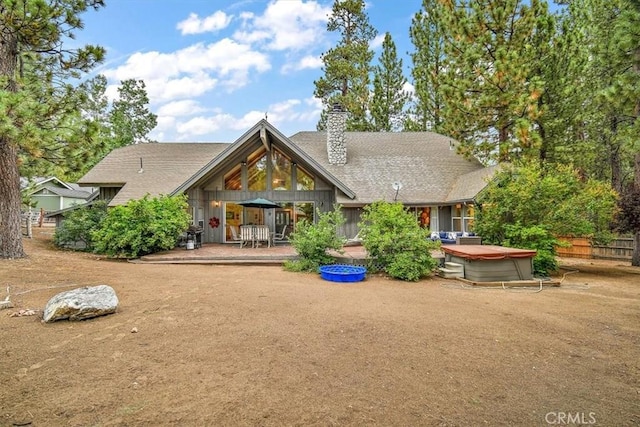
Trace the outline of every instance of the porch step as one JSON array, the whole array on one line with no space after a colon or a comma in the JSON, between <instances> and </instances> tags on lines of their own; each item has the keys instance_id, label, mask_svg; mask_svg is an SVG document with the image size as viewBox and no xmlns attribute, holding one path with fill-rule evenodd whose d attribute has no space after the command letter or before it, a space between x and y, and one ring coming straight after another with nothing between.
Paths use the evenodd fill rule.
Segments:
<instances>
[{"instance_id":1,"label":"porch step","mask_svg":"<svg viewBox=\"0 0 640 427\"><path fill-rule=\"evenodd\" d=\"M444 268L454 271L464 272L464 266L461 264L453 262L445 262L444 266L446 266Z\"/></svg>"},{"instance_id":2,"label":"porch step","mask_svg":"<svg viewBox=\"0 0 640 427\"><path fill-rule=\"evenodd\" d=\"M446 278L464 278L464 266L461 264L450 262L445 262L445 266L438 269L438 273L441 277Z\"/></svg>"}]
</instances>

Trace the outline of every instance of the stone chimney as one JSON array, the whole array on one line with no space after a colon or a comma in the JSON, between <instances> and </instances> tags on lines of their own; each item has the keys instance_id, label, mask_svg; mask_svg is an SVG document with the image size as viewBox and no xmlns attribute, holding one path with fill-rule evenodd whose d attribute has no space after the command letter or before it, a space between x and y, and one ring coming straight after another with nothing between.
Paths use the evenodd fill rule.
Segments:
<instances>
[{"instance_id":1,"label":"stone chimney","mask_svg":"<svg viewBox=\"0 0 640 427\"><path fill-rule=\"evenodd\" d=\"M335 103L327 116L326 128L327 130L327 146L328 160L330 164L343 165L347 163L347 151L345 137L347 114L339 103Z\"/></svg>"}]
</instances>

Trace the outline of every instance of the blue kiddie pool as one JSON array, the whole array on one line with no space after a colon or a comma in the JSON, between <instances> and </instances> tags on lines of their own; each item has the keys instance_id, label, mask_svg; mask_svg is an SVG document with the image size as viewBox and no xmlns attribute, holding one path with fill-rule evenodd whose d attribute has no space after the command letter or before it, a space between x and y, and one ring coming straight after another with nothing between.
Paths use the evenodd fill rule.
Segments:
<instances>
[{"instance_id":1,"label":"blue kiddie pool","mask_svg":"<svg viewBox=\"0 0 640 427\"><path fill-rule=\"evenodd\" d=\"M321 276L324 280L335 282L356 282L364 280L366 273L366 268L361 266L346 265L340 264L333 265L329 265L321 266L319 269Z\"/></svg>"}]
</instances>

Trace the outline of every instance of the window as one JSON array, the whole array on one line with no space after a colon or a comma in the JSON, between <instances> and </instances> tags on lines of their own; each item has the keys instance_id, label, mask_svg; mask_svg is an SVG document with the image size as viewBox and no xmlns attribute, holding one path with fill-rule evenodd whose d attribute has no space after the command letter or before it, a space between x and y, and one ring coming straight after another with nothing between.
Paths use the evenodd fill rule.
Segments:
<instances>
[{"instance_id":1,"label":"window","mask_svg":"<svg viewBox=\"0 0 640 427\"><path fill-rule=\"evenodd\" d=\"M237 191L242 190L242 178L241 180L242 172L242 166L240 163L224 176L224 190L233 190Z\"/></svg>"},{"instance_id":2,"label":"window","mask_svg":"<svg viewBox=\"0 0 640 427\"><path fill-rule=\"evenodd\" d=\"M472 231L474 230L474 226L475 210L474 205L470 204L466 206L464 217L464 230L468 232Z\"/></svg>"},{"instance_id":3,"label":"window","mask_svg":"<svg viewBox=\"0 0 640 427\"><path fill-rule=\"evenodd\" d=\"M315 188L315 182L314 177L307 172L301 167L297 165L297 171L296 176L297 184L296 186L297 190L301 191L314 190Z\"/></svg>"},{"instance_id":4,"label":"window","mask_svg":"<svg viewBox=\"0 0 640 427\"><path fill-rule=\"evenodd\" d=\"M458 205L453 206L451 212L452 210L452 231L463 231L462 228L462 205L460 204L456 204Z\"/></svg>"},{"instance_id":5,"label":"window","mask_svg":"<svg viewBox=\"0 0 640 427\"><path fill-rule=\"evenodd\" d=\"M475 213L473 204L456 204L452 209L452 221L453 231L461 231L468 232L473 230L474 220L474 215Z\"/></svg>"},{"instance_id":6,"label":"window","mask_svg":"<svg viewBox=\"0 0 640 427\"><path fill-rule=\"evenodd\" d=\"M273 150L272 155L272 186L273 190L292 190L292 163L289 158L277 150Z\"/></svg>"},{"instance_id":7,"label":"window","mask_svg":"<svg viewBox=\"0 0 640 427\"><path fill-rule=\"evenodd\" d=\"M267 191L267 168L268 160L265 148L261 148L249 156L247 164L248 186L249 191Z\"/></svg>"}]
</instances>

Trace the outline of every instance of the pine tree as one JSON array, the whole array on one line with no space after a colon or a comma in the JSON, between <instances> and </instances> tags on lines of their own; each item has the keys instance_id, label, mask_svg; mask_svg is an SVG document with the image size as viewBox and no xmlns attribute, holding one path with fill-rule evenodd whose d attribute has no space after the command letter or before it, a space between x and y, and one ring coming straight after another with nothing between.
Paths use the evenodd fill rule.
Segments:
<instances>
[{"instance_id":1,"label":"pine tree","mask_svg":"<svg viewBox=\"0 0 640 427\"><path fill-rule=\"evenodd\" d=\"M544 81L545 89L538 101L538 110L542 112L534 122L540 137L539 160L541 166L547 163L572 164L580 170L589 170L593 162L593 147L582 137L584 118L581 113L588 98L588 86L590 82L584 76L587 57L587 52L581 30L569 16L564 12L556 16L556 27L550 37L550 43L539 45L535 72Z\"/></svg>"},{"instance_id":2,"label":"pine tree","mask_svg":"<svg viewBox=\"0 0 640 427\"><path fill-rule=\"evenodd\" d=\"M92 157L84 162L81 168L74 173L74 177L82 176L113 149L140 142L154 142L149 139L148 135L155 127L157 123L157 116L148 109L149 100L144 81L132 79L124 80L118 88L119 97L110 105L106 96L107 80L104 75L98 75L79 86L84 93L84 101L81 107L82 115L88 118L95 129L95 142Z\"/></svg>"},{"instance_id":3,"label":"pine tree","mask_svg":"<svg viewBox=\"0 0 640 427\"><path fill-rule=\"evenodd\" d=\"M410 29L410 36L415 49L411 56L413 66L411 71L415 93L413 97L413 103L404 125L405 130L420 131L434 130L439 131L442 121L442 112L444 105L439 83L443 71L444 55L444 39L441 14L442 3L436 0L423 0L422 10L414 15Z\"/></svg>"},{"instance_id":4,"label":"pine tree","mask_svg":"<svg viewBox=\"0 0 640 427\"><path fill-rule=\"evenodd\" d=\"M338 103L350 113L347 123L348 130L368 130L370 127L367 115L369 100L369 92L371 65L373 53L369 46L370 42L375 38L377 32L370 24L366 13L364 0L335 0L327 26L328 32L338 32L342 37L336 46L330 49L322 55L324 76L314 82L315 86L314 96L322 100L325 114L334 103ZM324 129L323 115L317 129Z\"/></svg>"},{"instance_id":5,"label":"pine tree","mask_svg":"<svg viewBox=\"0 0 640 427\"><path fill-rule=\"evenodd\" d=\"M21 238L20 219L21 200L20 189L20 169L26 167L24 161L33 158L39 161L27 163L36 166L42 165L42 161L64 161L75 162L83 150L89 128L85 127L86 123L78 114L79 98L69 83L69 78L78 77L80 72L87 71L104 57L104 49L94 46L88 46L75 50L63 49L62 42L73 37L73 31L83 28L79 15L89 8L98 8L104 5L102 0L3 0L0 4L0 118L0 216L0 258L19 258L25 256Z\"/></svg>"},{"instance_id":6,"label":"pine tree","mask_svg":"<svg viewBox=\"0 0 640 427\"><path fill-rule=\"evenodd\" d=\"M442 28L446 33L444 73L438 78L439 90L443 97L446 107L443 111L443 132L452 136L460 142L458 149L464 155L475 156L486 162L512 160L516 158L537 155L537 148L540 142L533 123L540 115L538 101L544 90L544 83L539 75L534 74L537 44L546 42L537 36L549 32L545 29L553 25L545 2L538 0L525 1L515 0L461 0L454 2L443 2L441 20Z\"/></svg>"},{"instance_id":7,"label":"pine tree","mask_svg":"<svg viewBox=\"0 0 640 427\"><path fill-rule=\"evenodd\" d=\"M585 86L586 99L579 111L583 118L583 131L586 139L591 142L598 162L591 171L594 176L600 179L609 179L614 189L621 191L627 178L632 176L634 154L640 150L638 135L640 131L640 122L638 118L640 106L640 11L634 0L577 0L571 3L570 11L584 37L586 64L583 73L589 84Z\"/></svg>"},{"instance_id":8,"label":"pine tree","mask_svg":"<svg viewBox=\"0 0 640 427\"><path fill-rule=\"evenodd\" d=\"M148 109L149 101L144 80L129 79L121 82L121 86L118 88L119 98L115 100L109 115L109 119L112 132L113 144L112 148L116 148L142 142L152 142L148 137L148 133L152 131L157 125L157 116Z\"/></svg>"},{"instance_id":9,"label":"pine tree","mask_svg":"<svg viewBox=\"0 0 640 427\"><path fill-rule=\"evenodd\" d=\"M407 81L403 74L402 65L402 59L397 57L396 47L391 36L387 31L382 46L382 51L379 64L374 68L373 93L369 109L371 114L373 130L378 131L395 131L400 130L402 126L405 107L408 99L408 95L404 90L404 86Z\"/></svg>"}]
</instances>

